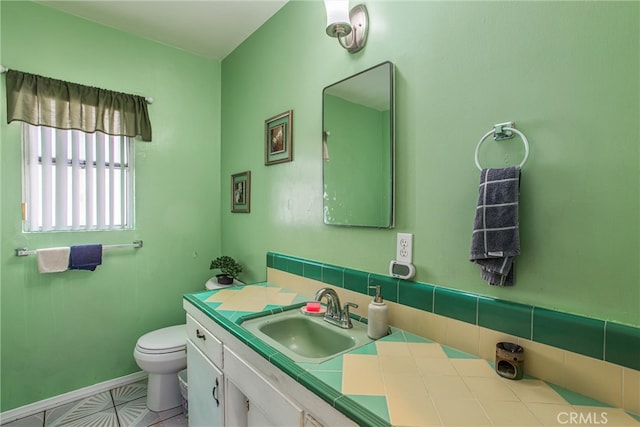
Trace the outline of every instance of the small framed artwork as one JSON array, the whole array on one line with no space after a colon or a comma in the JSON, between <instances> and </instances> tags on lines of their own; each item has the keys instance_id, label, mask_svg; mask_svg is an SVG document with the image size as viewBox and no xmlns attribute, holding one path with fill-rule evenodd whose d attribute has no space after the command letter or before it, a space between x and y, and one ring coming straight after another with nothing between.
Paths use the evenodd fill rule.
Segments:
<instances>
[{"instance_id":1,"label":"small framed artwork","mask_svg":"<svg viewBox=\"0 0 640 427\"><path fill-rule=\"evenodd\" d=\"M231 178L231 212L238 213L250 213L250 198L251 176L251 171L245 171L237 174L233 174Z\"/></svg>"},{"instance_id":2,"label":"small framed artwork","mask_svg":"<svg viewBox=\"0 0 640 427\"><path fill-rule=\"evenodd\" d=\"M269 165L292 161L293 148L292 131L293 122L292 115L292 109L264 121L265 123L265 165Z\"/></svg>"}]
</instances>

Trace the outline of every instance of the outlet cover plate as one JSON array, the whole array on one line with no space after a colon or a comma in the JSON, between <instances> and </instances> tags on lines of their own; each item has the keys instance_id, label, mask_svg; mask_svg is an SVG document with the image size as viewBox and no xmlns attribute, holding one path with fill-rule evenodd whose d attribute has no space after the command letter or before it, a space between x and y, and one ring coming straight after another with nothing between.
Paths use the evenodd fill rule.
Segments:
<instances>
[{"instance_id":1,"label":"outlet cover plate","mask_svg":"<svg viewBox=\"0 0 640 427\"><path fill-rule=\"evenodd\" d=\"M412 263L412 255L413 257L412 249L412 245L413 233L397 233L397 251L396 260L401 261L407 263Z\"/></svg>"}]
</instances>

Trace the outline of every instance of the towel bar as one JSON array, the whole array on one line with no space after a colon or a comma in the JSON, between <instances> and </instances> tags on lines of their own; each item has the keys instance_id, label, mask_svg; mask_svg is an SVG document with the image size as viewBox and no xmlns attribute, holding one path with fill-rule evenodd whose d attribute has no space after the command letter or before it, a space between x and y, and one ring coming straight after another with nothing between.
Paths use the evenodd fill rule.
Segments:
<instances>
[{"instance_id":1,"label":"towel bar","mask_svg":"<svg viewBox=\"0 0 640 427\"><path fill-rule=\"evenodd\" d=\"M475 163L478 169L482 171L482 168L479 161L479 151L482 144L488 137L493 135L495 141L514 138L514 133L518 134L524 143L525 151L524 157L522 161L519 165L520 169L526 162L529 155L529 144L527 139L524 134L515 128L515 122L507 122L505 123L495 124L493 129L484 134L478 143L475 150Z\"/></svg>"},{"instance_id":2,"label":"towel bar","mask_svg":"<svg viewBox=\"0 0 640 427\"><path fill-rule=\"evenodd\" d=\"M115 249L126 248L139 248L143 247L143 240L137 240L130 244L124 244L104 245L103 250ZM21 248L19 249L15 249L15 255L20 257L21 256L35 255L38 252L35 250L29 250L25 248Z\"/></svg>"}]
</instances>

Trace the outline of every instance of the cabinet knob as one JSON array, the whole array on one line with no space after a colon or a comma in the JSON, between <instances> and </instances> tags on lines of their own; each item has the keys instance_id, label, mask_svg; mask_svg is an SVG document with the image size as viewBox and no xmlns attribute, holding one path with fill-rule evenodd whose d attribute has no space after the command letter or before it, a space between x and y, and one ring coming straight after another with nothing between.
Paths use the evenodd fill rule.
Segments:
<instances>
[{"instance_id":1,"label":"cabinet knob","mask_svg":"<svg viewBox=\"0 0 640 427\"><path fill-rule=\"evenodd\" d=\"M206 336L202 333L201 333L199 329L196 329L196 337L200 339L206 340Z\"/></svg>"}]
</instances>

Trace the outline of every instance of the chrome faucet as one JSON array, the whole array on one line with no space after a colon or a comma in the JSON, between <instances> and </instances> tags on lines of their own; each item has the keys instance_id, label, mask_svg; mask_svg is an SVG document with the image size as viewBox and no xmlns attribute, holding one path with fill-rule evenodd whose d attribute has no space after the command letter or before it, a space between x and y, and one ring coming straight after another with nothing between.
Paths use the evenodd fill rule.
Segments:
<instances>
[{"instance_id":1,"label":"chrome faucet","mask_svg":"<svg viewBox=\"0 0 640 427\"><path fill-rule=\"evenodd\" d=\"M327 300L326 311L323 319L327 322L345 329L348 329L353 327L350 316L349 308L351 307L358 308L357 304L349 302L345 303L343 308L341 310L339 297L335 290L328 288L321 288L315 293L315 301L321 301L324 296Z\"/></svg>"}]
</instances>

